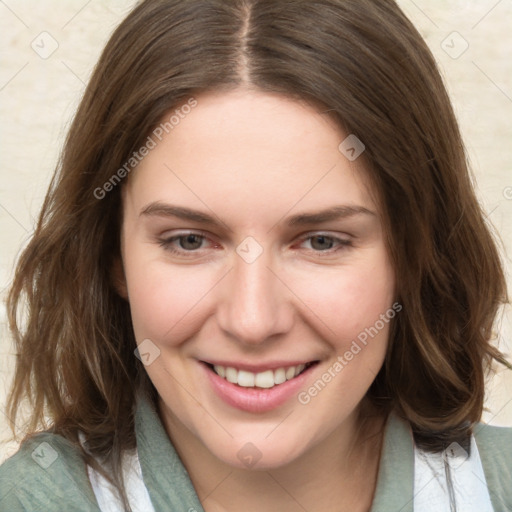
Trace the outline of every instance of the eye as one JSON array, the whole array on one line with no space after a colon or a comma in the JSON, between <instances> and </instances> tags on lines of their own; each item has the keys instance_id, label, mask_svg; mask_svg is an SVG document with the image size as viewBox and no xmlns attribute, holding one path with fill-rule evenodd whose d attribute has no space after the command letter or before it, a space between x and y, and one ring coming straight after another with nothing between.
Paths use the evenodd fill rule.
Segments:
<instances>
[{"instance_id":1,"label":"eye","mask_svg":"<svg viewBox=\"0 0 512 512\"><path fill-rule=\"evenodd\" d=\"M167 251L176 254L187 256L187 253L190 254L198 253L202 249L206 249L208 242L208 238L204 235L200 233L190 232L186 232L170 237L164 238L159 240L159 244Z\"/></svg>"},{"instance_id":2,"label":"eye","mask_svg":"<svg viewBox=\"0 0 512 512\"><path fill-rule=\"evenodd\" d=\"M331 249L334 245L334 240L332 237L328 237L323 235L316 235L309 238L311 247L315 250L321 250L319 251L327 250Z\"/></svg>"},{"instance_id":3,"label":"eye","mask_svg":"<svg viewBox=\"0 0 512 512\"><path fill-rule=\"evenodd\" d=\"M344 247L348 247L352 246L352 242L350 240L332 236L324 234L315 234L310 236L303 239L301 245L306 244L306 248L312 250L316 252L332 252L343 249Z\"/></svg>"},{"instance_id":4,"label":"eye","mask_svg":"<svg viewBox=\"0 0 512 512\"><path fill-rule=\"evenodd\" d=\"M188 251L192 251L200 248L204 240L203 236L191 233L192 234L183 235L175 238L178 242L179 247Z\"/></svg>"}]
</instances>

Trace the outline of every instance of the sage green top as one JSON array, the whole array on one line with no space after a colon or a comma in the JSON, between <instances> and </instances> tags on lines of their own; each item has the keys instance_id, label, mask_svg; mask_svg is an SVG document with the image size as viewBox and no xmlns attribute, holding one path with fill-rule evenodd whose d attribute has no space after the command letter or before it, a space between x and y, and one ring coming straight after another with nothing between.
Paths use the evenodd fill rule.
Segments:
<instances>
[{"instance_id":1,"label":"sage green top","mask_svg":"<svg viewBox=\"0 0 512 512\"><path fill-rule=\"evenodd\" d=\"M87 470L76 447L61 436L44 432L23 443L17 453L0 465L0 512L43 512L87 512L100 510L88 478ZM204 512L187 472L169 439L154 407L147 399L142 398L138 401L135 418L137 448L144 482L156 512L194 510ZM371 512L413 512L414 462L414 445L409 425L392 413L387 421L375 495ZM480 423L475 430L475 436L495 512L512 512L512 428L494 427Z\"/></svg>"}]
</instances>

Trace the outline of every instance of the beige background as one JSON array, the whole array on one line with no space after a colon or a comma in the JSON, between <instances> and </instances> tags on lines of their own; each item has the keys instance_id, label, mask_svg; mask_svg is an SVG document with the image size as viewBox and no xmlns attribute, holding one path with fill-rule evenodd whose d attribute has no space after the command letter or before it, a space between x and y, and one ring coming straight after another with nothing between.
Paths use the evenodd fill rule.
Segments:
<instances>
[{"instance_id":1,"label":"beige background","mask_svg":"<svg viewBox=\"0 0 512 512\"><path fill-rule=\"evenodd\" d=\"M0 299L5 299L5 290L11 278L16 257L29 236L42 201L69 123L93 67L108 37L135 2L116 0L73 0L62 2L55 0L0 0L0 48L2 65L0 71L1 152L0 181ZM462 127L480 198L489 218L503 239L507 275L510 276L512 248L512 125L512 2L508 0L433 1L419 0L399 0L400 5L422 33L437 59L451 95ZM12 374L14 358L5 323L5 306L0 304L0 461L16 450L16 444L4 442L9 435L8 422L3 413L7 386ZM512 425L512 372L501 371L489 384L485 421L499 425ZM508 306L499 327L500 348L510 355L512 351L510 338L512 314Z\"/></svg>"}]
</instances>

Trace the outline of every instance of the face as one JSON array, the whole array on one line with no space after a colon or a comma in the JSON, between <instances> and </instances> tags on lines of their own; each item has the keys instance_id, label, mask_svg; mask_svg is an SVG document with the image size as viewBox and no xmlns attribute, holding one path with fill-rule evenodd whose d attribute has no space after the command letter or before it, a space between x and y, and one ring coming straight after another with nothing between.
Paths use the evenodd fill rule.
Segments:
<instances>
[{"instance_id":1,"label":"face","mask_svg":"<svg viewBox=\"0 0 512 512\"><path fill-rule=\"evenodd\" d=\"M149 375L160 396L160 411L170 434L182 432L223 462L240 467L247 464L245 455L258 457L258 467L280 467L354 425L359 405L385 358L390 319L397 313L393 307L394 276L385 245L379 208L374 200L361 157L351 162L338 148L347 135L317 108L278 95L239 90L197 95L197 106L166 134L134 170L123 191L122 258L135 335Z\"/></svg>"}]
</instances>

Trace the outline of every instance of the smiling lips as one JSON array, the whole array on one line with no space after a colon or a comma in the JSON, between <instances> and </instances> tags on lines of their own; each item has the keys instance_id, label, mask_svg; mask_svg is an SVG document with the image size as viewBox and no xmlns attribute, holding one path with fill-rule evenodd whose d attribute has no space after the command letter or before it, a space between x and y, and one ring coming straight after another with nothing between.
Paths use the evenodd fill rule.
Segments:
<instances>
[{"instance_id":1,"label":"smiling lips","mask_svg":"<svg viewBox=\"0 0 512 512\"><path fill-rule=\"evenodd\" d=\"M217 361L209 363L204 361L202 365L213 391L227 404L237 409L253 413L261 413L273 410L287 402L296 395L304 385L313 368L320 361L302 362L291 364L284 362L260 366L245 365L241 364L238 368L233 363Z\"/></svg>"},{"instance_id":2,"label":"smiling lips","mask_svg":"<svg viewBox=\"0 0 512 512\"><path fill-rule=\"evenodd\" d=\"M264 388L268 389L292 379L300 374L305 368L313 363L308 363L285 367L281 367L274 370L270 369L262 372L256 373L244 370L239 370L230 366L214 365L213 368L216 374L233 384L243 387L252 388Z\"/></svg>"}]
</instances>

